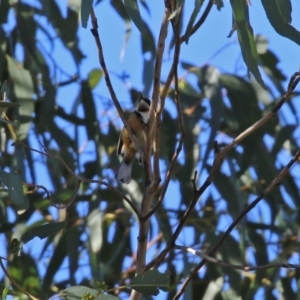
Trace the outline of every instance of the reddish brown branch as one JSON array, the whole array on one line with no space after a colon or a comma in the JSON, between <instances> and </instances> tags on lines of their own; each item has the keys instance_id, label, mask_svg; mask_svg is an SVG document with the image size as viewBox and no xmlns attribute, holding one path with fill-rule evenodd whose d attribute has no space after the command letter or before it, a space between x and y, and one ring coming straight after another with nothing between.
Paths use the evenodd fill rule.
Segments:
<instances>
[{"instance_id":1,"label":"reddish brown branch","mask_svg":"<svg viewBox=\"0 0 300 300\"><path fill-rule=\"evenodd\" d=\"M178 157L182 149L183 143L185 136L185 132L183 119L180 101L180 94L178 84L178 65L180 54L179 26L181 15L181 9L179 10L177 22L172 18L172 25L175 38L175 45L174 56L172 65L174 66L175 84L175 100L177 111L178 116L180 133L180 137L177 148L173 156L170 168L167 172L165 180L158 200L155 205L142 219L147 219L151 217L157 210L161 204L163 200L171 179L171 176L177 162ZM157 115L161 116L162 111L160 107Z\"/></svg>"}]
</instances>

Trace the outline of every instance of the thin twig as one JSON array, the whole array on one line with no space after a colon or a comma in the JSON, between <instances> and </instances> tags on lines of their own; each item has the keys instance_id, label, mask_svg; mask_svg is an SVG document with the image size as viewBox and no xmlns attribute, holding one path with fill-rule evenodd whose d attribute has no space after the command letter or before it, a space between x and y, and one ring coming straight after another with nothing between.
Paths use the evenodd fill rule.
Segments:
<instances>
[{"instance_id":1,"label":"thin twig","mask_svg":"<svg viewBox=\"0 0 300 300\"><path fill-rule=\"evenodd\" d=\"M95 183L106 186L108 188L123 199L132 209L140 221L141 215L139 211L132 201L117 189L112 186L106 182L101 180L93 180L86 178L82 178L76 175L74 172L59 155L52 155L46 152L44 148L45 153L40 151L32 148L22 142L17 142L22 146L32 151L37 152L48 157L52 157L58 160L65 168L71 176L76 178L77 182L73 194L67 202L66 204L62 205L54 203L51 197L51 194L45 186L32 184L27 184L27 186L34 187L34 192L41 188L46 194L48 199L52 205L58 209L68 208L74 201L76 197L81 184L82 183Z\"/></svg>"},{"instance_id":2,"label":"thin twig","mask_svg":"<svg viewBox=\"0 0 300 300\"><path fill-rule=\"evenodd\" d=\"M82 182L89 183L96 183L100 185L104 185L105 186L116 194L120 197L129 205L136 215L139 221L141 219L141 215L138 209L131 200L127 197L121 192L116 188L104 181L100 180L92 180L84 178L81 178Z\"/></svg>"},{"instance_id":3,"label":"thin twig","mask_svg":"<svg viewBox=\"0 0 300 300\"><path fill-rule=\"evenodd\" d=\"M32 148L26 144L21 141L17 141L11 145L13 146L17 144L20 145L25 148L26 148L34 152L36 152L44 156L51 157L52 157L51 155L45 152L40 151L33 148Z\"/></svg>"},{"instance_id":4,"label":"thin twig","mask_svg":"<svg viewBox=\"0 0 300 300\"><path fill-rule=\"evenodd\" d=\"M300 269L300 265L296 264L284 263L277 262L279 263L272 263L264 265L258 266L245 266L234 264L233 264L219 260L209 255L205 254L190 247L176 245L175 244L174 249L178 249L191 253L204 259L209 262L228 268L229 268L246 271L254 271L272 268L276 267L289 268L293 268Z\"/></svg>"}]
</instances>

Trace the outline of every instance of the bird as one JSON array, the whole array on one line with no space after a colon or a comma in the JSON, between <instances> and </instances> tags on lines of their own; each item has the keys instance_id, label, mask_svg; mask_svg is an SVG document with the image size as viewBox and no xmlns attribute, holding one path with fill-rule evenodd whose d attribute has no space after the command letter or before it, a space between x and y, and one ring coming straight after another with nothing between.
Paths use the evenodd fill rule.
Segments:
<instances>
[{"instance_id":1,"label":"bird","mask_svg":"<svg viewBox=\"0 0 300 300\"><path fill-rule=\"evenodd\" d=\"M131 181L132 165L135 158L136 157L141 165L143 162L143 153L139 151L134 143L131 139L129 134L126 128L124 127L121 132L117 147L117 155L121 155L123 158L122 162L118 170L115 175L115 179L127 184ZM151 101L147 98L141 97L137 109L130 114L128 118L128 123L133 133L137 139L142 150L144 147L146 142L146 138L145 129L149 120L149 116Z\"/></svg>"}]
</instances>

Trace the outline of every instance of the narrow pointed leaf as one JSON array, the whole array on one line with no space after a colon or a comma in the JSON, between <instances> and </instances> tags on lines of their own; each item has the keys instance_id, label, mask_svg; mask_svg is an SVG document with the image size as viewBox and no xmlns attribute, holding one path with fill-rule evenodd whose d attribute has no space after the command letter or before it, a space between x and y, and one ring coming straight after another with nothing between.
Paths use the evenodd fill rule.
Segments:
<instances>
[{"instance_id":1,"label":"narrow pointed leaf","mask_svg":"<svg viewBox=\"0 0 300 300\"><path fill-rule=\"evenodd\" d=\"M93 0L84 0L86 1L81 1L81 19L82 25L85 29L87 27L88 17L89 19L89 14L93 4Z\"/></svg>"},{"instance_id":2,"label":"narrow pointed leaf","mask_svg":"<svg viewBox=\"0 0 300 300\"><path fill-rule=\"evenodd\" d=\"M162 273L161 273L156 270L151 270L149 271L148 271L142 275L137 275L136 277L131 280L130 287L143 294L150 295L158 295L160 289L167 291L169 290L169 275Z\"/></svg>"},{"instance_id":3,"label":"narrow pointed leaf","mask_svg":"<svg viewBox=\"0 0 300 300\"><path fill-rule=\"evenodd\" d=\"M289 0L261 0L266 13L268 19L270 23L273 27L277 33L291 40L300 45L300 32L295 28L289 24L291 20L290 14L291 8L289 7L291 4Z\"/></svg>"},{"instance_id":4,"label":"narrow pointed leaf","mask_svg":"<svg viewBox=\"0 0 300 300\"><path fill-rule=\"evenodd\" d=\"M246 1L236 0L230 0L234 16L235 24L237 30L238 38L240 45L244 61L248 69L253 75L258 82L265 88L265 85L258 68L258 62L256 46L253 35L253 31L249 22L248 11L248 7Z\"/></svg>"},{"instance_id":5,"label":"narrow pointed leaf","mask_svg":"<svg viewBox=\"0 0 300 300\"><path fill-rule=\"evenodd\" d=\"M8 173L2 170L0 170L0 178L8 189L9 195L11 199L16 207L19 213L21 213L25 211L29 206L29 202L27 197L23 194L23 187L21 177L19 174Z\"/></svg>"},{"instance_id":6,"label":"narrow pointed leaf","mask_svg":"<svg viewBox=\"0 0 300 300\"><path fill-rule=\"evenodd\" d=\"M194 7L194 9L192 13L188 24L184 35L186 44L188 44L189 38L192 32L192 29L197 16L201 8L204 1L205 0L195 0Z\"/></svg>"},{"instance_id":7,"label":"narrow pointed leaf","mask_svg":"<svg viewBox=\"0 0 300 300\"><path fill-rule=\"evenodd\" d=\"M57 233L61 230L66 227L68 223L66 222L55 222L57 223L52 223L34 227L28 230L22 235L21 240L24 243L26 243L32 239L36 237L37 237L41 239L45 238L49 236Z\"/></svg>"},{"instance_id":8,"label":"narrow pointed leaf","mask_svg":"<svg viewBox=\"0 0 300 300\"><path fill-rule=\"evenodd\" d=\"M136 0L124 0L124 3L127 11L132 20L137 27L139 31L143 34L147 33L146 32L146 28L144 25L144 23L141 17L138 4Z\"/></svg>"}]
</instances>

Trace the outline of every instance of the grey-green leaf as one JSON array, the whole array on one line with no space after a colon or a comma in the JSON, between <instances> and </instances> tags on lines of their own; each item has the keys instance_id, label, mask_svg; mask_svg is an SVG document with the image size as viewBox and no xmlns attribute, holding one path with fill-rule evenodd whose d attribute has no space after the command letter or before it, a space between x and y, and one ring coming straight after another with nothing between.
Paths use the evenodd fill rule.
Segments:
<instances>
[{"instance_id":1,"label":"grey-green leaf","mask_svg":"<svg viewBox=\"0 0 300 300\"><path fill-rule=\"evenodd\" d=\"M169 275L160 272L156 270L151 270L141 275L137 275L136 277L132 279L130 284L129 286L141 293L143 294L150 295L158 295L160 289L164 291L168 291L169 289Z\"/></svg>"},{"instance_id":2,"label":"grey-green leaf","mask_svg":"<svg viewBox=\"0 0 300 300\"><path fill-rule=\"evenodd\" d=\"M13 82L14 86L14 92L17 98L29 99L33 99L33 95L34 91L33 82L30 72L27 70L19 63L13 58L9 56L6 56L7 60L9 73L10 77Z\"/></svg>"},{"instance_id":3,"label":"grey-green leaf","mask_svg":"<svg viewBox=\"0 0 300 300\"><path fill-rule=\"evenodd\" d=\"M235 24L238 35L238 38L242 53L243 58L246 65L248 69L253 75L258 82L265 88L265 85L258 68L258 62L257 51L255 41L253 35L253 31L249 22L248 9L248 5L247 7L246 1L234 0L230 0L234 16Z\"/></svg>"},{"instance_id":4,"label":"grey-green leaf","mask_svg":"<svg viewBox=\"0 0 300 300\"><path fill-rule=\"evenodd\" d=\"M89 19L89 14L93 4L93 0L84 0L86 1L81 1L81 19L82 25L85 29L87 27L88 17Z\"/></svg>"},{"instance_id":5,"label":"grey-green leaf","mask_svg":"<svg viewBox=\"0 0 300 300\"><path fill-rule=\"evenodd\" d=\"M261 0L266 13L268 19L270 23L273 27L277 33L291 40L300 45L300 32L290 24L291 18L291 4L289 0Z\"/></svg>"},{"instance_id":6,"label":"grey-green leaf","mask_svg":"<svg viewBox=\"0 0 300 300\"><path fill-rule=\"evenodd\" d=\"M33 227L28 230L22 235L21 240L24 243L26 243L36 237L40 238L41 239L45 238L49 236L57 233L61 230L66 227L68 223L64 221L63 222L59 222L42 225Z\"/></svg>"},{"instance_id":7,"label":"grey-green leaf","mask_svg":"<svg viewBox=\"0 0 300 300\"><path fill-rule=\"evenodd\" d=\"M61 296L65 297L69 300L78 300L82 299L84 294L89 294L92 296L96 297L95 300L118 300L119 298L115 296L111 295L107 295L105 294L97 295L100 293L95 289L94 289L84 286L71 286L63 291L61 295Z\"/></svg>"},{"instance_id":8,"label":"grey-green leaf","mask_svg":"<svg viewBox=\"0 0 300 300\"><path fill-rule=\"evenodd\" d=\"M189 21L184 35L186 44L188 44L189 38L192 32L193 25L199 12L202 5L204 1L205 0L195 0L194 9L192 13Z\"/></svg>"},{"instance_id":9,"label":"grey-green leaf","mask_svg":"<svg viewBox=\"0 0 300 300\"><path fill-rule=\"evenodd\" d=\"M134 23L142 34L145 34L146 32L146 28L140 14L139 7L137 1L138 0L124 0L125 7L129 15Z\"/></svg>"},{"instance_id":10,"label":"grey-green leaf","mask_svg":"<svg viewBox=\"0 0 300 300\"><path fill-rule=\"evenodd\" d=\"M0 180L2 180L4 184L8 189L9 195L11 199L16 207L16 208L19 214L25 211L29 206L29 202L27 198L23 193L23 189L21 177L19 174L9 173L6 172L2 170L0 170Z\"/></svg>"}]
</instances>

